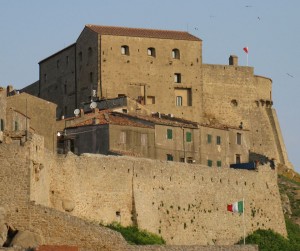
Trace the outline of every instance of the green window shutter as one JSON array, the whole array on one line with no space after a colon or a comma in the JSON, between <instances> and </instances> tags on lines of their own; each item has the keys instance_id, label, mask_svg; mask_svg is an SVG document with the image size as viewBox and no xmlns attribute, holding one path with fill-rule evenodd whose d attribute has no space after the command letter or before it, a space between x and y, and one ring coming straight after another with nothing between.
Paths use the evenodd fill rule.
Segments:
<instances>
[{"instance_id":1,"label":"green window shutter","mask_svg":"<svg viewBox=\"0 0 300 251\"><path fill-rule=\"evenodd\" d=\"M14 130L17 131L19 130L18 122L16 120L14 123Z\"/></svg>"},{"instance_id":2,"label":"green window shutter","mask_svg":"<svg viewBox=\"0 0 300 251\"><path fill-rule=\"evenodd\" d=\"M207 165L210 167L212 167L213 161L211 160L207 160Z\"/></svg>"},{"instance_id":3,"label":"green window shutter","mask_svg":"<svg viewBox=\"0 0 300 251\"><path fill-rule=\"evenodd\" d=\"M172 139L172 129L167 129L167 139Z\"/></svg>"},{"instance_id":4,"label":"green window shutter","mask_svg":"<svg viewBox=\"0 0 300 251\"><path fill-rule=\"evenodd\" d=\"M208 134L207 135L207 142L209 145L212 141L212 135Z\"/></svg>"},{"instance_id":5,"label":"green window shutter","mask_svg":"<svg viewBox=\"0 0 300 251\"><path fill-rule=\"evenodd\" d=\"M186 142L191 142L192 140L192 133L190 132L186 132Z\"/></svg>"},{"instance_id":6,"label":"green window shutter","mask_svg":"<svg viewBox=\"0 0 300 251\"><path fill-rule=\"evenodd\" d=\"M221 145L221 137L219 136L217 136L216 140L217 140L216 144L217 142L217 145Z\"/></svg>"},{"instance_id":7,"label":"green window shutter","mask_svg":"<svg viewBox=\"0 0 300 251\"><path fill-rule=\"evenodd\" d=\"M221 167L222 165L222 164L220 160L218 160L217 163L217 167Z\"/></svg>"},{"instance_id":8,"label":"green window shutter","mask_svg":"<svg viewBox=\"0 0 300 251\"><path fill-rule=\"evenodd\" d=\"M167 154L167 161L173 161L173 156L171 154Z\"/></svg>"}]
</instances>

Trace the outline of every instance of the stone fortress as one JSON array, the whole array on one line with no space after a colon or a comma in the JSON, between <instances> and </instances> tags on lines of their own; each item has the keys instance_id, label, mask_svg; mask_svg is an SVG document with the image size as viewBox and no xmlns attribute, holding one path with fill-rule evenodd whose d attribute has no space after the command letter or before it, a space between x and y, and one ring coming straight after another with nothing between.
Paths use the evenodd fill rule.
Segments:
<instances>
[{"instance_id":1,"label":"stone fortress","mask_svg":"<svg viewBox=\"0 0 300 251\"><path fill-rule=\"evenodd\" d=\"M271 79L255 75L252 67L239 66L237 56L230 56L228 65L208 65L202 63L202 40L185 32L138 29L87 25L75 43L40 62L40 80L12 96L12 90L0 89L0 107L1 131L0 138L1 188L0 205L7 210L7 222L16 229L30 231L38 236L41 244L69 244L92 250L130 250L134 247L127 246L121 236L103 227L96 226L90 222L106 224L116 222L126 225L134 225L160 235L171 245L187 245L184 250L217 250L222 245L232 245L243 237L243 227L248 234L259 228L272 229L286 237L286 231L277 182L277 172L261 159L275 159L277 163L292 168L287 156L276 113L273 107ZM256 160L261 162L256 171L231 169L227 167L207 166L205 161L194 164L140 158L86 154L78 156L72 154L56 155L56 132L67 127L65 117L71 117L75 108L79 108L87 101L113 98L127 96L151 111L168 114L200 123L210 128L220 125L235 128L242 126L243 133L247 131L247 153L242 161ZM226 205L245 198L245 222L241 215L227 212ZM210 158L210 147L200 150L202 159L211 158L215 163L222 149L219 145ZM235 150L229 152L226 163L236 163ZM201 248L189 245L210 245L212 249ZM172 246L167 246L165 250L178 250ZM156 250L154 246L138 250ZM239 250L256 250L246 246ZM229 141L229 147L234 149L233 142ZM64 119L56 121L55 117Z\"/></svg>"}]
</instances>

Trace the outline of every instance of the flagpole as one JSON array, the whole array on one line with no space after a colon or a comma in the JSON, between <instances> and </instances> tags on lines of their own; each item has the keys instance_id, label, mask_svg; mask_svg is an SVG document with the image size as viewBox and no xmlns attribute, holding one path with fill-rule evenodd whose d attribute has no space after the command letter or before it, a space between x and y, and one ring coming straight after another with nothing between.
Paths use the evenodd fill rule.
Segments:
<instances>
[{"instance_id":1,"label":"flagpole","mask_svg":"<svg viewBox=\"0 0 300 251\"><path fill-rule=\"evenodd\" d=\"M244 208L245 210L244 198L243 196L243 225L244 239L244 246L245 244L245 237L246 233L245 228L245 223L244 210L245 212Z\"/></svg>"}]
</instances>

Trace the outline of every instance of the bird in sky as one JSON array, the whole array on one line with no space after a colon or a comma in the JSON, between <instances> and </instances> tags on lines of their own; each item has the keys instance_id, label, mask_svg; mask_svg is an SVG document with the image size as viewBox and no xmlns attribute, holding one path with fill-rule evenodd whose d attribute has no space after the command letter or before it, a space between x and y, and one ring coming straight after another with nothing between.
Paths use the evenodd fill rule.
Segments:
<instances>
[{"instance_id":1,"label":"bird in sky","mask_svg":"<svg viewBox=\"0 0 300 251\"><path fill-rule=\"evenodd\" d=\"M294 78L294 76L288 73L286 73L287 75L293 78Z\"/></svg>"},{"instance_id":2,"label":"bird in sky","mask_svg":"<svg viewBox=\"0 0 300 251\"><path fill-rule=\"evenodd\" d=\"M252 7L254 6L248 5L244 6L247 8Z\"/></svg>"}]
</instances>

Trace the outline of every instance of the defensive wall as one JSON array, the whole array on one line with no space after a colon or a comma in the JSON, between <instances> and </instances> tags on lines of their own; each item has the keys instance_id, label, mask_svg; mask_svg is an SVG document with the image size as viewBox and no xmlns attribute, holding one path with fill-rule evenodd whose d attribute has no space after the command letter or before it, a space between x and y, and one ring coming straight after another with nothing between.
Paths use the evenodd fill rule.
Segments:
<instances>
[{"instance_id":1,"label":"defensive wall","mask_svg":"<svg viewBox=\"0 0 300 251\"><path fill-rule=\"evenodd\" d=\"M243 219L242 215L227 212L227 205L239 200L245 199L245 227L247 234L259 228L266 229L272 229L286 237L286 231L277 182L277 172L268 165L259 166L258 171L234 170L227 168L211 168L204 166L154 160L133 158L85 154L80 156L70 154L56 158L44 155L43 169L38 172L32 172L31 181L31 194L36 202L84 219L105 224L113 222L118 222L124 225L136 224L139 228L161 235L169 244L180 245L230 245L238 241L243 235ZM49 192L45 182L49 182ZM48 195L49 201L44 199Z\"/></svg>"},{"instance_id":2,"label":"defensive wall","mask_svg":"<svg viewBox=\"0 0 300 251\"><path fill-rule=\"evenodd\" d=\"M203 64L203 94L204 116L210 120L216 120L221 123L233 126L238 126L243 121L243 128L250 130L250 159L251 153L264 155L271 159L274 158L279 162L286 165L287 167L292 168L292 164L288 160L287 153L279 125L277 115L273 107L272 92L272 79L254 75L254 69L251 67L245 67L234 65L224 66L226 65L215 65Z\"/></svg>"},{"instance_id":3,"label":"defensive wall","mask_svg":"<svg viewBox=\"0 0 300 251\"><path fill-rule=\"evenodd\" d=\"M73 183L74 191L81 191L80 197L89 196L89 191L85 191L85 187L79 188L82 184L88 183L92 175L88 166L81 166L84 163L77 157L73 156L69 156L64 159L72 165L74 161L80 165L80 169L74 176L70 177L68 169L75 171L79 166L75 164L74 168L65 164L54 166L55 162L39 151L39 147L42 143L41 138L33 136L34 143L26 142L22 147L18 144L0 144L0 206L5 208L7 213L6 221L8 226L19 231L29 231L39 236L40 244L78 246L80 250L126 250L131 251L135 250L152 251L156 250L177 251L181 250L194 251L212 251L231 250L254 251L258 250L257 246L197 246L193 245L183 246L148 246L140 247L127 245L119 233L84 220L69 213L63 212L42 205L38 205L37 199L41 199L44 204L48 201L40 197L47 195L36 193L35 196L36 202L31 197L33 192L41 187L34 186L33 179L36 183L48 183L44 176L56 177L55 175L63 175L66 183L71 178L74 182L78 175L83 175L82 180L80 184ZM98 170L107 178L107 182L102 183L103 180L98 179L98 184L100 189L102 188L115 186L117 182L128 185L126 181L116 180L114 184L109 184L109 173L117 174L117 170L113 171L102 172L98 161ZM141 186L144 182L134 185L137 194L136 207L137 211L142 209L143 205L141 198L144 192ZM103 206L111 207L114 196L121 192L114 188L114 192L106 194L111 196L102 200ZM127 161L120 158L120 162L116 162L117 166L122 163L126 173L118 167L118 172L132 176L133 169L128 173L127 166L131 160ZM144 212L140 211L137 214L138 224L145 229L145 219L140 220L138 214L143 215ZM55 174L47 173L48 167L61 169L61 173L57 170ZM145 215L153 216L157 214L158 210L154 210L154 215L145 208ZM148 173L141 170L135 175L139 173L141 178ZM104 168L112 167L108 160L108 165L104 165ZM84 161L91 157L88 156L83 158ZM61 196L65 196L64 191L61 191ZM50 195L54 191L51 186ZM82 209L83 203L78 207ZM50 186L54 185L53 179ZM43 188L48 189L47 184ZM85 210L89 210L89 204ZM125 212L121 210L121 216ZM99 178L99 173L95 175ZM150 203L145 203L146 207ZM12 250L22 250L17 248ZM57 184L61 183L58 179ZM102 191L98 190L95 194ZM95 160L100 161L96 157ZM119 204L119 208L123 205Z\"/></svg>"}]
</instances>

